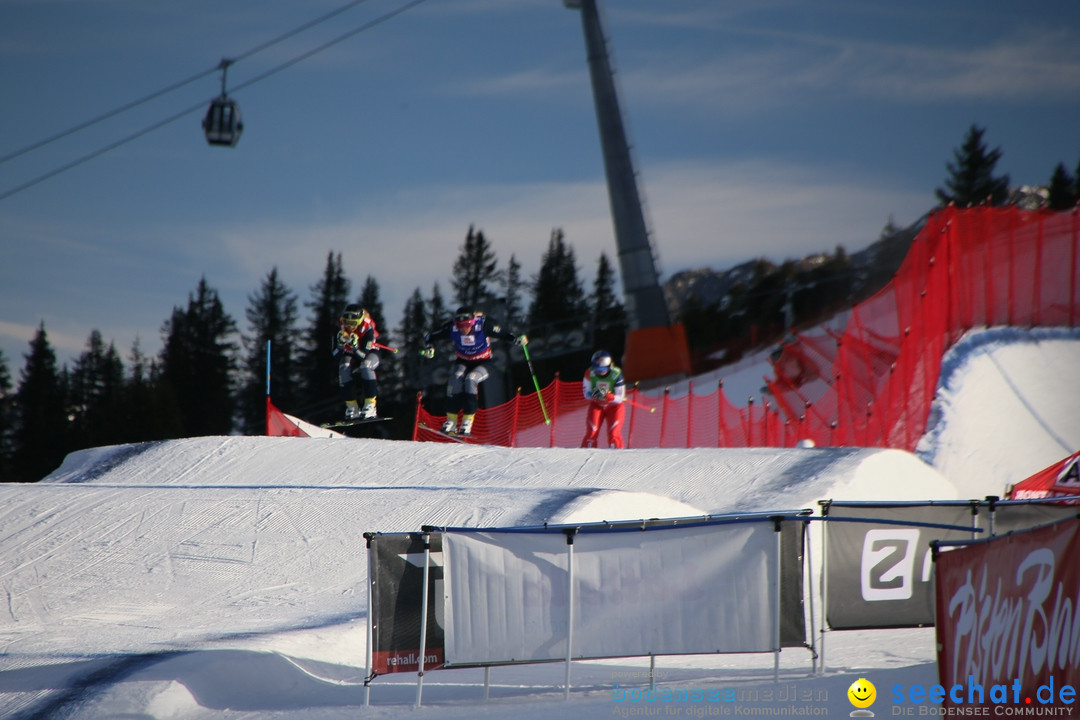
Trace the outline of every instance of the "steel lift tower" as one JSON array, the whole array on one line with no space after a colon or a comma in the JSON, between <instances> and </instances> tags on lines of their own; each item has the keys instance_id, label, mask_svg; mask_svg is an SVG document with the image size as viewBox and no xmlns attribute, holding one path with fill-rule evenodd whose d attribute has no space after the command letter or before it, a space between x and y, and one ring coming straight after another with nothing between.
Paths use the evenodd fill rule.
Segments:
<instances>
[{"instance_id":1,"label":"steel lift tower","mask_svg":"<svg viewBox=\"0 0 1080 720\"><path fill-rule=\"evenodd\" d=\"M566 7L581 11L592 87L599 129L626 308L630 325L622 365L627 377L632 380L645 380L687 374L690 366L684 328L671 322L661 286L642 206L628 141L621 114L610 60L596 0L563 0Z\"/></svg>"}]
</instances>

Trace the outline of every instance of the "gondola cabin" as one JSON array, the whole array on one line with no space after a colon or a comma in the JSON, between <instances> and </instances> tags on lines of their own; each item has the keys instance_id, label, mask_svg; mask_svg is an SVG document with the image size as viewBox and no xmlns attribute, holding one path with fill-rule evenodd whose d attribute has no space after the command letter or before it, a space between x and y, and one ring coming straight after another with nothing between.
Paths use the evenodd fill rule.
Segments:
<instances>
[{"instance_id":1,"label":"gondola cabin","mask_svg":"<svg viewBox=\"0 0 1080 720\"><path fill-rule=\"evenodd\" d=\"M243 128L238 105L226 96L222 95L212 101L203 120L202 124L207 141L210 145L226 146L231 147L235 146L239 140Z\"/></svg>"}]
</instances>

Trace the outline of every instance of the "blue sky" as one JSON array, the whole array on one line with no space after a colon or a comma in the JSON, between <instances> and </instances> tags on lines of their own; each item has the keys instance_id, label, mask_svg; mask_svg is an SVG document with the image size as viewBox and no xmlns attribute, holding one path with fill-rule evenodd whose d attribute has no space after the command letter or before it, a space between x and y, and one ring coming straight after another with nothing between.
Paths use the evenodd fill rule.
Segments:
<instances>
[{"instance_id":1,"label":"blue sky","mask_svg":"<svg viewBox=\"0 0 1080 720\"><path fill-rule=\"evenodd\" d=\"M209 148L200 132L201 109L0 201L0 346L17 382L32 333L42 321L62 363L78 354L95 328L126 357L137 336L145 353L159 351L161 325L205 276L243 331L248 300L273 267L304 302L331 252L341 252L356 294L369 273L379 281L389 324L399 324L404 301L419 286L426 296L436 281L448 297L450 270L470 224L484 231L503 266L513 254L529 278L537 270L552 229L562 227L590 284L601 252L616 257L579 14L556 0L429 0L262 80L261 75L404 6L404 0L370 0L234 64L227 76L247 126L237 148ZM973 122L987 129L986 142L1004 152L997 169L1018 184L1045 183L1059 161L1074 173L1080 157L1080 4L1073 0L849 1L601 0L662 278L692 266L722 269L759 255L779 260L841 245L853 252L875 240L888 220L908 225L933 206L949 160ZM126 0L1 0L0 10L0 158L217 66L345 4L344 0L190 0L165 4ZM78 133L0 163L0 195L216 96L221 78L213 73Z\"/></svg>"}]
</instances>

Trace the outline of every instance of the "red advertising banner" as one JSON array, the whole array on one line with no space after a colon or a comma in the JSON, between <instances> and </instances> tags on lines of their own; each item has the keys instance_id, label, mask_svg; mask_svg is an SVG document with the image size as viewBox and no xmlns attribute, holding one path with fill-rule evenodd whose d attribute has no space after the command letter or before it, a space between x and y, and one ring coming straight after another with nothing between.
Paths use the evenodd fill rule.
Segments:
<instances>
[{"instance_id":1,"label":"red advertising banner","mask_svg":"<svg viewBox=\"0 0 1080 720\"><path fill-rule=\"evenodd\" d=\"M1023 499L1074 496L1080 494L1080 450L1064 459L1042 470L1021 482L1013 486L1007 494L1010 499ZM1076 504L1075 500L1067 502Z\"/></svg>"},{"instance_id":2,"label":"red advertising banner","mask_svg":"<svg viewBox=\"0 0 1080 720\"><path fill-rule=\"evenodd\" d=\"M1080 522L1075 518L1032 530L1014 533L977 544L939 552L936 561L936 595L939 682L938 701L954 707L1023 708L1026 714L1052 708L1077 708L1077 687L1080 683L1080 563Z\"/></svg>"}]
</instances>

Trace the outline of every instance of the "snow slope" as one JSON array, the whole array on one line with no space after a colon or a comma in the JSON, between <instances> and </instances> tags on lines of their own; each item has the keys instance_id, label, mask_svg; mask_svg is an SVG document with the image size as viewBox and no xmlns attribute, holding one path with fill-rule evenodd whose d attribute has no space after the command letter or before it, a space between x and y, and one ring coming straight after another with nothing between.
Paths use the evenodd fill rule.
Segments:
<instances>
[{"instance_id":1,"label":"snow slope","mask_svg":"<svg viewBox=\"0 0 1080 720\"><path fill-rule=\"evenodd\" d=\"M381 676L372 686L370 706L364 707L366 583L363 532L415 530L422 525L489 526L686 516L711 513L815 507L817 499L942 499L999 494L1026 467L1040 468L1072 451L1044 460L1061 442L1080 447L1080 413L1070 412L1078 397L1076 382L1065 387L1041 380L1049 367L1066 374L1080 366L1080 339L998 335L961 346L950 359L948 381L920 454L862 448L638 450L524 449L327 438L209 437L92 449L73 454L42 483L0 487L0 571L7 605L0 617L0 716L24 718L270 718L439 717L602 717L664 708L619 702L614 687L643 688L648 659L575 663L570 704L562 702L563 667L527 666L492 669L491 701L484 703L480 670L439 671L425 676L423 707L414 710L416 676ZM933 682L933 630L828 633L827 674L812 677L809 652L789 649L782 654L780 689L772 685L772 656L704 656L656 659L664 686L770 692L816 693L817 708L847 715L846 687L861 674L894 682ZM702 718L709 708L693 702L669 705L669 713ZM983 430L999 427L990 456Z\"/></svg>"},{"instance_id":2,"label":"snow slope","mask_svg":"<svg viewBox=\"0 0 1080 720\"><path fill-rule=\"evenodd\" d=\"M1055 328L1014 329L998 328L967 335L945 355L932 420L933 424L917 449L917 454L957 483L964 497L981 497L974 493L987 486L996 488L995 494L1080 449L1080 354L1080 330Z\"/></svg>"}]
</instances>

